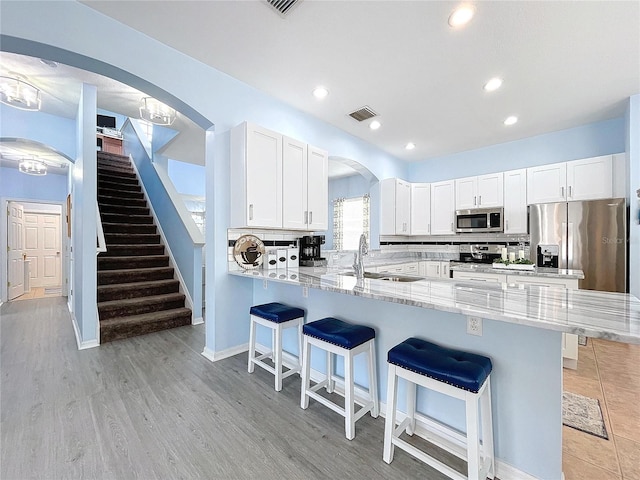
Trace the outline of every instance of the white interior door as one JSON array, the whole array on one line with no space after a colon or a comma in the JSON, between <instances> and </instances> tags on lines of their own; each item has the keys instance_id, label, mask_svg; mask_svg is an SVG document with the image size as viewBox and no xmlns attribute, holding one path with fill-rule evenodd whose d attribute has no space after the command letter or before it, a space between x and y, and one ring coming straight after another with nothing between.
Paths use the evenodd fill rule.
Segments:
<instances>
[{"instance_id":1,"label":"white interior door","mask_svg":"<svg viewBox=\"0 0 640 480\"><path fill-rule=\"evenodd\" d=\"M8 235L8 300L16 298L24 293L24 213L24 209L22 205L14 202L8 202L8 227L7 231Z\"/></svg>"},{"instance_id":2,"label":"white interior door","mask_svg":"<svg viewBox=\"0 0 640 480\"><path fill-rule=\"evenodd\" d=\"M57 214L25 212L24 217L24 250L26 254L26 259L30 261L30 283L31 287L61 286L61 250L60 246L61 232L61 216Z\"/></svg>"}]
</instances>

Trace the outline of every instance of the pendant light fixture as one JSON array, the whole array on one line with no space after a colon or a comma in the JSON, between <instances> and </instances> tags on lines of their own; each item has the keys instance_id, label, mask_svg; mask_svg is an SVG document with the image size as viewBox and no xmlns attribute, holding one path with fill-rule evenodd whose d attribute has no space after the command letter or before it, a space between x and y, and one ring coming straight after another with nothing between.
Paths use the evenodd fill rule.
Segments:
<instances>
[{"instance_id":1,"label":"pendant light fixture","mask_svg":"<svg viewBox=\"0 0 640 480\"><path fill-rule=\"evenodd\" d=\"M167 126L172 124L175 120L176 116L176 110L166 105L152 97L145 97L141 99L140 110L140 118L157 125Z\"/></svg>"},{"instance_id":2,"label":"pendant light fixture","mask_svg":"<svg viewBox=\"0 0 640 480\"><path fill-rule=\"evenodd\" d=\"M0 76L0 102L19 109L30 111L38 111L41 107L41 94L39 89L19 78Z\"/></svg>"},{"instance_id":3,"label":"pendant light fixture","mask_svg":"<svg viewBox=\"0 0 640 480\"><path fill-rule=\"evenodd\" d=\"M47 174L47 165L43 162L34 157L28 159L24 159L19 162L19 171L26 174L30 175L39 176L43 176Z\"/></svg>"}]
</instances>

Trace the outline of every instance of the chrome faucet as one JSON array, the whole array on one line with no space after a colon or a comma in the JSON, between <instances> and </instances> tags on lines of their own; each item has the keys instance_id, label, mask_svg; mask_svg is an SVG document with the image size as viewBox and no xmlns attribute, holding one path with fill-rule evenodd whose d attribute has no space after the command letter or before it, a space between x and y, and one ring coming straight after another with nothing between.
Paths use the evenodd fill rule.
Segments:
<instances>
[{"instance_id":1,"label":"chrome faucet","mask_svg":"<svg viewBox=\"0 0 640 480\"><path fill-rule=\"evenodd\" d=\"M355 275L357 279L363 279L365 271L364 264L364 256L368 254L368 248L365 234L363 233L360 237L358 251L354 253L354 262L353 266Z\"/></svg>"}]
</instances>

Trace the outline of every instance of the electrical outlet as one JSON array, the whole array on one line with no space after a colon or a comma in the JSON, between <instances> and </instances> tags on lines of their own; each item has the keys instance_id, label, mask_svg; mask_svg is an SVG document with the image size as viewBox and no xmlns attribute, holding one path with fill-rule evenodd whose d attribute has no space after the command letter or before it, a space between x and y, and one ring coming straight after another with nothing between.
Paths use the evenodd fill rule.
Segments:
<instances>
[{"instance_id":1,"label":"electrical outlet","mask_svg":"<svg viewBox=\"0 0 640 480\"><path fill-rule=\"evenodd\" d=\"M265 278L263 281L263 289L265 289L265 291L268 287L268 282Z\"/></svg>"},{"instance_id":2,"label":"electrical outlet","mask_svg":"<svg viewBox=\"0 0 640 480\"><path fill-rule=\"evenodd\" d=\"M308 286L304 285L302 288L302 292L303 298L308 298L309 291Z\"/></svg>"},{"instance_id":3,"label":"electrical outlet","mask_svg":"<svg viewBox=\"0 0 640 480\"><path fill-rule=\"evenodd\" d=\"M468 316L467 319L467 333L471 335L482 336L482 317Z\"/></svg>"}]
</instances>

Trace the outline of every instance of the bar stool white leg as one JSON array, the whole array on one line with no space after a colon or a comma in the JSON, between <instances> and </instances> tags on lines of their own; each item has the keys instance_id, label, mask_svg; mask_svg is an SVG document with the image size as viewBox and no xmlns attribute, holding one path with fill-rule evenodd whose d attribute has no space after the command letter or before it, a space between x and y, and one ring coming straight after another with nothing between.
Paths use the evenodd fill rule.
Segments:
<instances>
[{"instance_id":1,"label":"bar stool white leg","mask_svg":"<svg viewBox=\"0 0 640 480\"><path fill-rule=\"evenodd\" d=\"M345 424L346 438L352 440L355 436L354 404L354 393L353 370L353 357L349 351L344 357L345 385Z\"/></svg>"},{"instance_id":2,"label":"bar stool white leg","mask_svg":"<svg viewBox=\"0 0 640 480\"><path fill-rule=\"evenodd\" d=\"M490 377L488 377L486 381L485 390L482 395L480 400L481 404L482 433L483 443L483 449L486 461L490 461L490 468L487 474L487 477L493 480L495 475L495 463L494 456L493 433L492 422L491 401Z\"/></svg>"},{"instance_id":3,"label":"bar stool white leg","mask_svg":"<svg viewBox=\"0 0 640 480\"><path fill-rule=\"evenodd\" d=\"M249 343L248 366L248 372L253 374L255 365L254 364L253 359L255 356L255 346L256 326L256 322L251 317L250 324L250 336Z\"/></svg>"},{"instance_id":4,"label":"bar stool white leg","mask_svg":"<svg viewBox=\"0 0 640 480\"><path fill-rule=\"evenodd\" d=\"M309 404L309 396L306 394L310 386L310 346L306 336L303 341L302 365L302 377L301 400L301 405L300 403L302 409L307 409Z\"/></svg>"},{"instance_id":5,"label":"bar stool white leg","mask_svg":"<svg viewBox=\"0 0 640 480\"><path fill-rule=\"evenodd\" d=\"M373 405L371 412L371 416L374 418L377 418L379 414L379 402L377 388L376 373L376 362L375 349L374 342L370 342L368 354L368 360L369 366L368 370L369 374L369 391Z\"/></svg>"},{"instance_id":6,"label":"bar stool white leg","mask_svg":"<svg viewBox=\"0 0 640 480\"><path fill-rule=\"evenodd\" d=\"M467 391L465 400L466 406L466 419L467 441L468 480L479 480L479 470L480 466L479 451L478 410L479 412L478 395Z\"/></svg>"},{"instance_id":7,"label":"bar stool white leg","mask_svg":"<svg viewBox=\"0 0 640 480\"><path fill-rule=\"evenodd\" d=\"M393 459L394 453L394 446L392 442L392 438L396 423L396 413L397 385L396 366L389 363L388 371L388 375L387 394L386 398L387 404L387 409L385 423L384 445L383 454L383 459L386 463L390 464Z\"/></svg>"},{"instance_id":8,"label":"bar stool white leg","mask_svg":"<svg viewBox=\"0 0 640 480\"><path fill-rule=\"evenodd\" d=\"M303 328L303 321L304 320L300 319L297 330L298 330L298 366L300 374L301 377L302 375L301 369L302 367L302 350Z\"/></svg>"},{"instance_id":9,"label":"bar stool white leg","mask_svg":"<svg viewBox=\"0 0 640 480\"><path fill-rule=\"evenodd\" d=\"M327 358L326 363L326 370L327 368L326 379L327 383L326 390L329 393L333 393L335 385L333 378L333 354L327 350L326 354Z\"/></svg>"},{"instance_id":10,"label":"bar stool white leg","mask_svg":"<svg viewBox=\"0 0 640 480\"><path fill-rule=\"evenodd\" d=\"M407 416L410 420L406 428L407 435L414 435L416 422L415 416L416 408L416 383L409 381L405 381L406 385L406 409Z\"/></svg>"},{"instance_id":11,"label":"bar stool white leg","mask_svg":"<svg viewBox=\"0 0 640 480\"><path fill-rule=\"evenodd\" d=\"M273 343L273 351L272 353L274 358L275 370L275 391L282 391L282 382L283 378L282 367L282 329L279 323L274 330Z\"/></svg>"}]
</instances>

